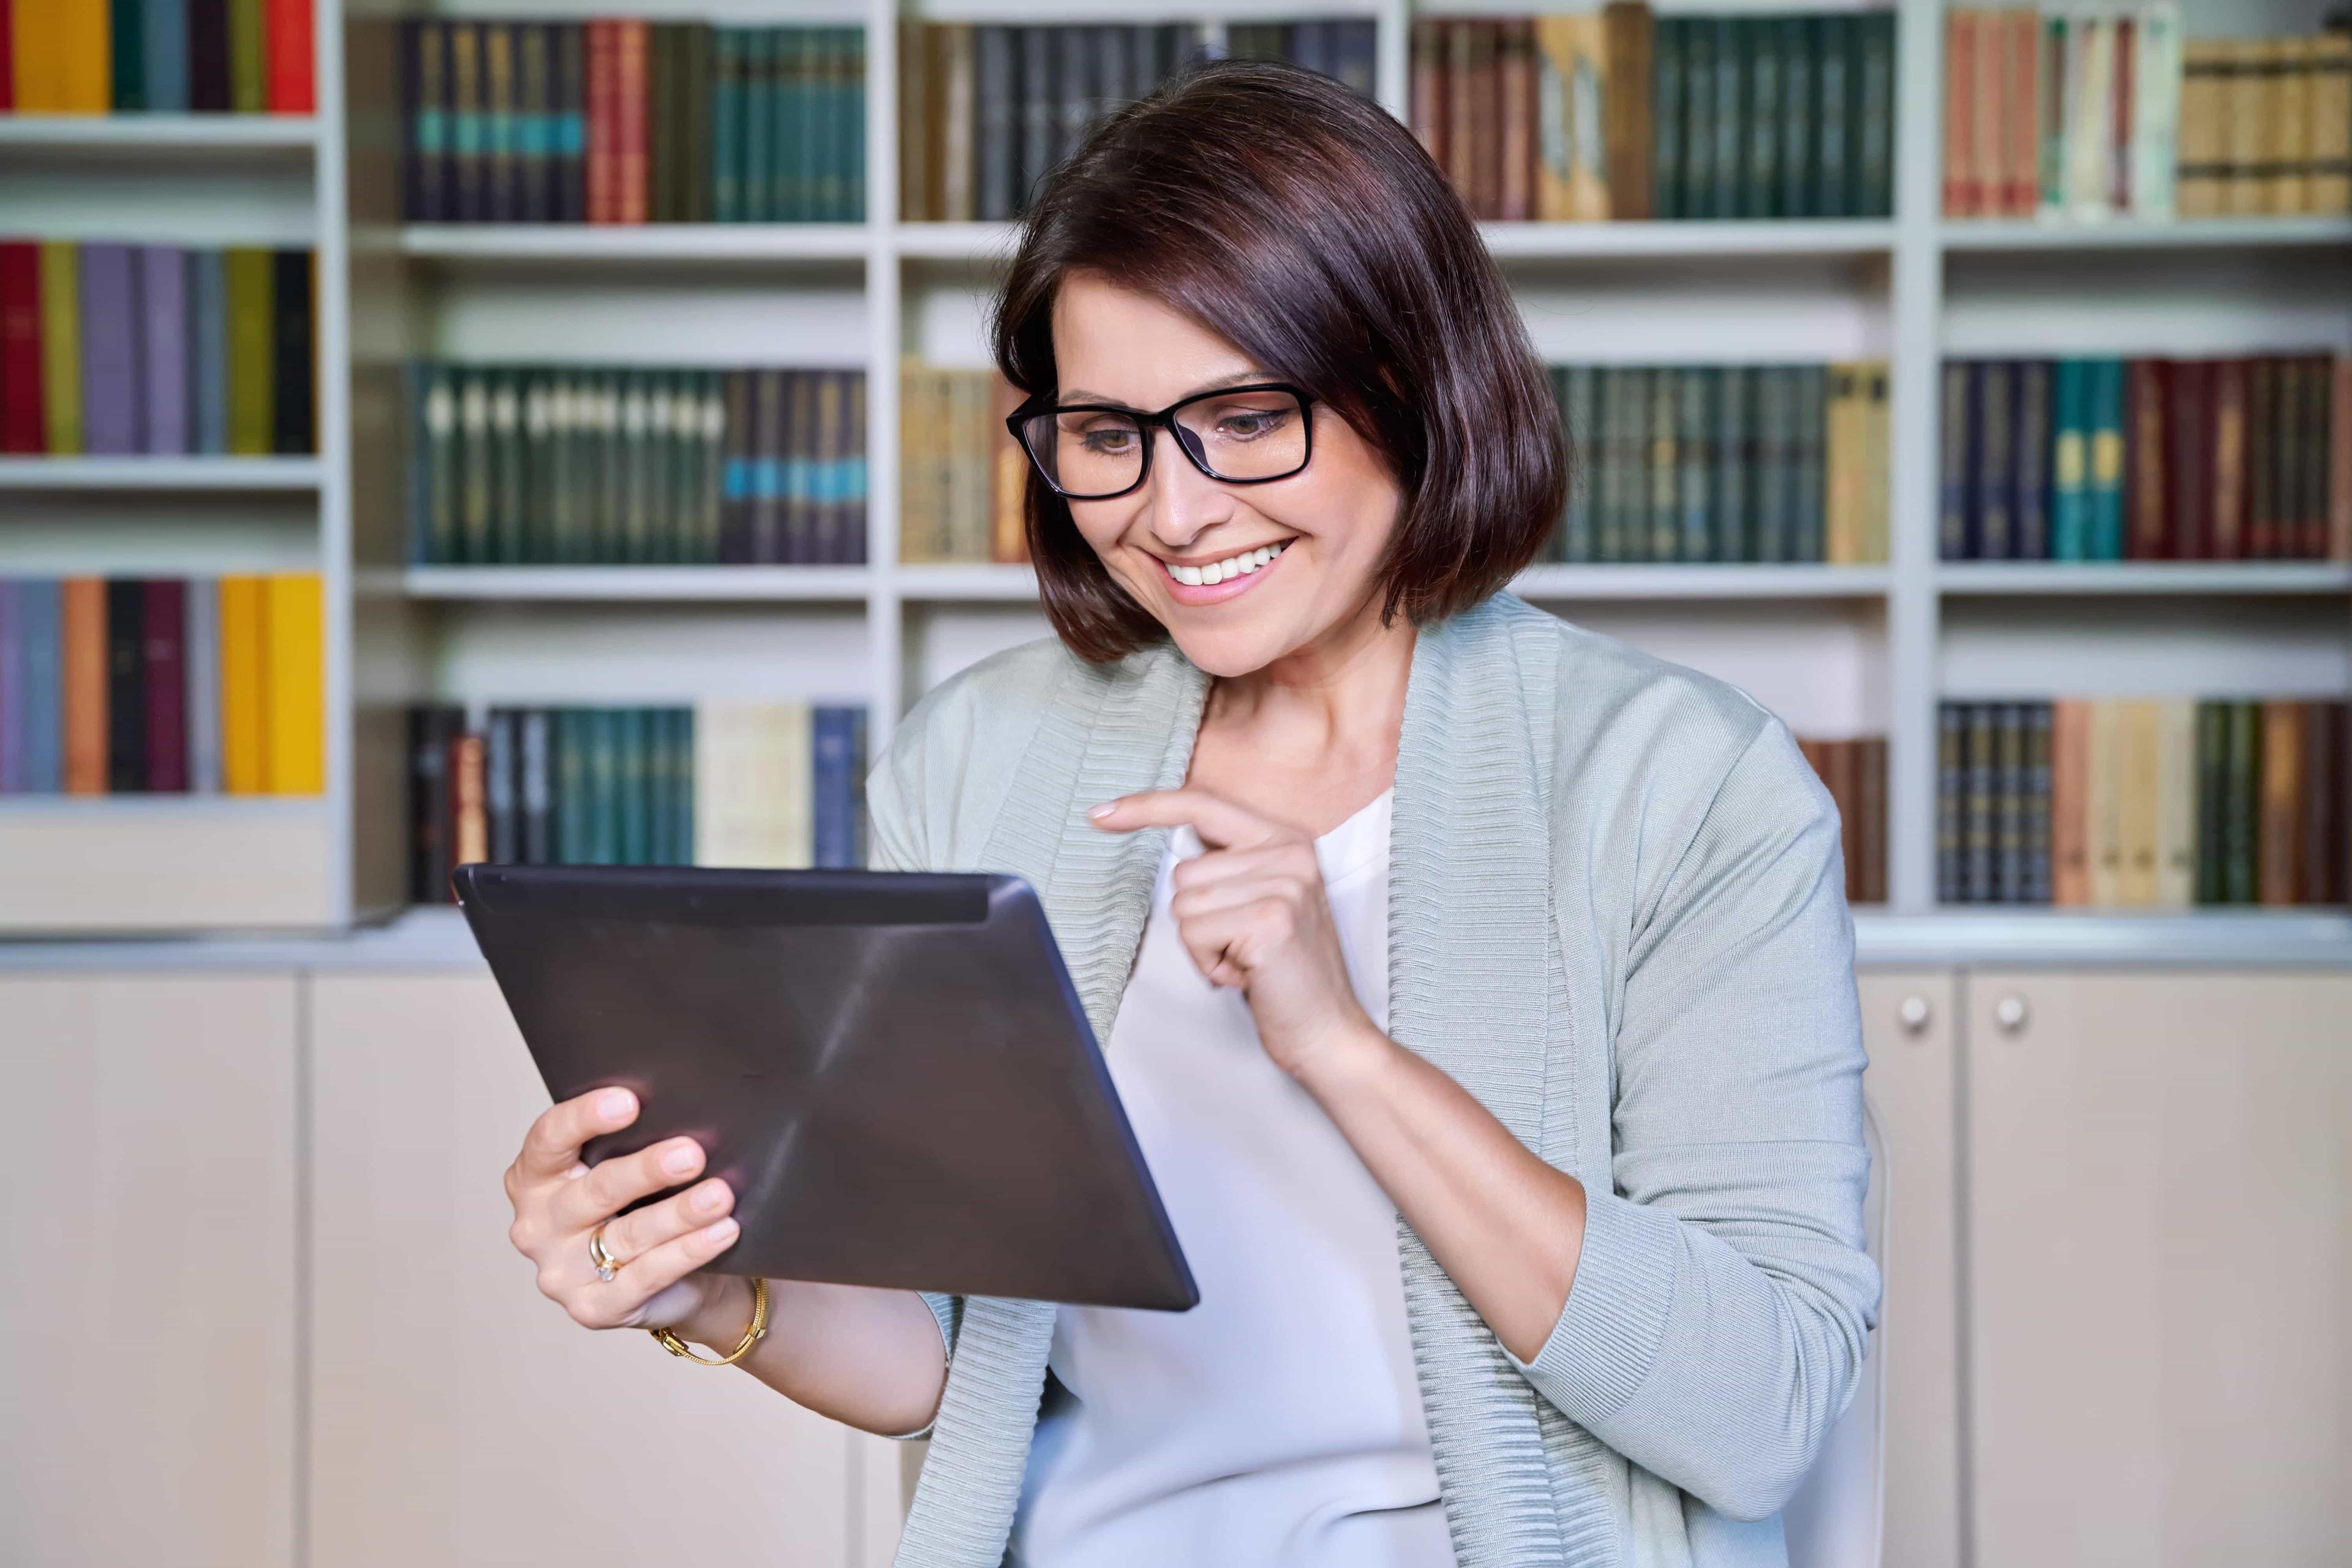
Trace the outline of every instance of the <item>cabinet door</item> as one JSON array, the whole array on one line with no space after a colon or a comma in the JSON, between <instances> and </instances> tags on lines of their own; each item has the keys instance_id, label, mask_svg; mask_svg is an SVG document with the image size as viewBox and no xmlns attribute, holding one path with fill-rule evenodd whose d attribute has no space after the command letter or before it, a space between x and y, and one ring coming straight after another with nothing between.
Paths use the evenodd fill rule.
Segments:
<instances>
[{"instance_id":1,"label":"cabinet door","mask_svg":"<svg viewBox=\"0 0 2352 1568\"><path fill-rule=\"evenodd\" d=\"M2312 1564L2352 1563L2352 976L2289 973L1986 973L1970 977L1967 1051L1973 1556L1979 1564Z\"/></svg>"},{"instance_id":2,"label":"cabinet door","mask_svg":"<svg viewBox=\"0 0 2352 1568\"><path fill-rule=\"evenodd\" d=\"M296 1346L297 988L293 976L107 974L0 977L0 1067L13 1114L0 1150L0 1559L29 1568L289 1564L293 1557Z\"/></svg>"},{"instance_id":3,"label":"cabinet door","mask_svg":"<svg viewBox=\"0 0 2352 1568\"><path fill-rule=\"evenodd\" d=\"M502 1173L548 1097L492 982L469 974L323 975L314 982L315 1081L313 1558L316 1568L547 1563L756 1563L776 1568L887 1563L898 1521L893 1446L808 1414L739 1371L695 1367L668 1356L641 1331L583 1331L536 1290L531 1265L511 1247Z\"/></svg>"},{"instance_id":4,"label":"cabinet door","mask_svg":"<svg viewBox=\"0 0 2352 1568\"><path fill-rule=\"evenodd\" d=\"M1957 986L1952 972L1864 973L1858 983L1869 1063L1864 1084L1879 1134L1874 1183L1885 1203L1880 1254L1884 1288L1874 1351L1885 1401L1884 1561L1907 1568L1959 1568L1959 1528L1957 1126Z\"/></svg>"}]
</instances>

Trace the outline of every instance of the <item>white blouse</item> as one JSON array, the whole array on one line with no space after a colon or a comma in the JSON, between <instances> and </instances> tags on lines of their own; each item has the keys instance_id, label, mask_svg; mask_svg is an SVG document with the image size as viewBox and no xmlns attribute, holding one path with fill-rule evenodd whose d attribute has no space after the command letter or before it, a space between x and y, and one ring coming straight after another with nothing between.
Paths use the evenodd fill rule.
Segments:
<instances>
[{"instance_id":1,"label":"white blouse","mask_svg":"<svg viewBox=\"0 0 2352 1568\"><path fill-rule=\"evenodd\" d=\"M1105 1053L1110 1072L1199 1287L1202 1304L1187 1313L1063 1306L1057 1315L1044 1403L1007 1557L1024 1568L1151 1568L1213 1563L1223 1568L1433 1568L1454 1564L1407 1334L1392 1205L1318 1103L1265 1055L1244 997L1208 984L1183 947L1168 908L1174 863L1203 852L1196 834L1183 826L1171 832L1139 952ZM1315 844L1353 988L1375 1024L1386 1027L1388 867L1391 794L1386 793Z\"/></svg>"}]
</instances>

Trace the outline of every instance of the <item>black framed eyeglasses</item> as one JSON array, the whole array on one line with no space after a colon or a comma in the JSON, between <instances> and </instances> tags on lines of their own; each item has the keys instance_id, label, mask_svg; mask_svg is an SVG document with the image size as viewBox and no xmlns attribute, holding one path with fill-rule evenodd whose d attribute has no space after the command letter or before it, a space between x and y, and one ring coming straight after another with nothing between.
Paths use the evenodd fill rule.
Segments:
<instances>
[{"instance_id":1,"label":"black framed eyeglasses","mask_svg":"<svg viewBox=\"0 0 2352 1568\"><path fill-rule=\"evenodd\" d=\"M1255 484L1288 478L1303 470L1311 457L1311 395L1292 384L1268 381L1197 394L1153 413L1099 404L1056 405L1043 396L1032 398L1008 416L1005 424L1050 487L1070 500L1108 500L1132 492L1148 479L1156 429L1166 426L1189 461L1203 475L1223 483Z\"/></svg>"}]
</instances>

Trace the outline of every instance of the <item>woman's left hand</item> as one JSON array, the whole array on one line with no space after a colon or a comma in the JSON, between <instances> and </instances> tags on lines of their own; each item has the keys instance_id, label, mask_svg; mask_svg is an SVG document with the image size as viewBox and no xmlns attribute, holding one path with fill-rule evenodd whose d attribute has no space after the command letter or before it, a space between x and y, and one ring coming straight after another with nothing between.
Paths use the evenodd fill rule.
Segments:
<instances>
[{"instance_id":1,"label":"woman's left hand","mask_svg":"<svg viewBox=\"0 0 2352 1568\"><path fill-rule=\"evenodd\" d=\"M1105 831L1125 832L1150 826L1192 826L1207 851L1175 867L1171 908L1186 950L1212 984L1240 988L1252 1010L1265 1050L1286 1072L1297 1079L1314 1063L1378 1033L1355 994L1332 918L1311 837L1203 788L1187 787L1128 795L1092 808L1088 816Z\"/></svg>"}]
</instances>

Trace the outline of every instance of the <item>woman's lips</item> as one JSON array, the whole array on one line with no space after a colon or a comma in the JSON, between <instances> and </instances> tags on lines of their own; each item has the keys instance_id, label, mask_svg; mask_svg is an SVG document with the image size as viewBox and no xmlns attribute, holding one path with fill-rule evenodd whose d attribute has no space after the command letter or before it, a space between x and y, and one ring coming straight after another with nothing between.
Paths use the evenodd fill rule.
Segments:
<instances>
[{"instance_id":1,"label":"woman's lips","mask_svg":"<svg viewBox=\"0 0 2352 1568\"><path fill-rule=\"evenodd\" d=\"M1229 601L1246 592L1277 568L1289 552L1289 541L1269 561L1254 571L1224 579L1213 584L1189 584L1177 580L1163 562L1155 561L1162 585L1176 602L1186 606L1208 605Z\"/></svg>"}]
</instances>

